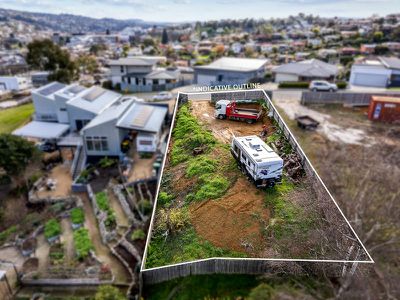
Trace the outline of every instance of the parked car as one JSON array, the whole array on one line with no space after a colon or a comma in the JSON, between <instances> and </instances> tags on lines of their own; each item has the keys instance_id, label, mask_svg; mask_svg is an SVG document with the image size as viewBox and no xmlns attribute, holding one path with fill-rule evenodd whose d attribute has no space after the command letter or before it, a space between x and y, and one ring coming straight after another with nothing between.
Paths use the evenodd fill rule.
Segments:
<instances>
[{"instance_id":1,"label":"parked car","mask_svg":"<svg viewBox=\"0 0 400 300\"><path fill-rule=\"evenodd\" d=\"M164 101L172 99L172 93L168 92L164 92L166 91L162 92L161 92L156 95L153 96L153 100L156 101Z\"/></svg>"},{"instance_id":2,"label":"parked car","mask_svg":"<svg viewBox=\"0 0 400 300\"><path fill-rule=\"evenodd\" d=\"M336 84L327 82L328 81L312 81L309 86L309 88L310 90L315 92L318 91L326 91L333 92L338 90L338 88Z\"/></svg>"}]
</instances>

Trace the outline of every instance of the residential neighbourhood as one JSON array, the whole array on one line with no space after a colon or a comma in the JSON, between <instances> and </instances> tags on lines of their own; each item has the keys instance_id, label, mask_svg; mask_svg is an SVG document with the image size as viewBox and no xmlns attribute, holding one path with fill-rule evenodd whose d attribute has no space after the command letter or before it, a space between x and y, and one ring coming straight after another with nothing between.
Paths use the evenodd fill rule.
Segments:
<instances>
[{"instance_id":1,"label":"residential neighbourhood","mask_svg":"<svg viewBox=\"0 0 400 300\"><path fill-rule=\"evenodd\" d=\"M400 13L371 14L351 17L298 12L284 17L267 12L261 18L229 16L191 21L189 17L172 21L135 19L134 15L102 18L72 13L51 13L9 9L0 3L0 299L250 299L323 299L395 299L400 298L398 268L398 195L400 134ZM196 10L190 1L174 1L154 9L158 12L186 6ZM94 0L99 5L116 5L129 11L151 5L110 1L104 4ZM325 265L303 262L267 262L271 259L329 259Z\"/></svg>"}]
</instances>

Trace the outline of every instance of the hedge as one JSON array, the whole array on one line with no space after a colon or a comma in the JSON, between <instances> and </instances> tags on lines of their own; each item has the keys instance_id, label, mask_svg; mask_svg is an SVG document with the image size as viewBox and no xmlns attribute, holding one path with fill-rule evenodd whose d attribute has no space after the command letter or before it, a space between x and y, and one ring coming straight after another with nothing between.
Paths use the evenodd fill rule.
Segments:
<instances>
[{"instance_id":1,"label":"hedge","mask_svg":"<svg viewBox=\"0 0 400 300\"><path fill-rule=\"evenodd\" d=\"M278 86L280 88L293 88L304 89L309 87L309 82L280 82Z\"/></svg>"}]
</instances>

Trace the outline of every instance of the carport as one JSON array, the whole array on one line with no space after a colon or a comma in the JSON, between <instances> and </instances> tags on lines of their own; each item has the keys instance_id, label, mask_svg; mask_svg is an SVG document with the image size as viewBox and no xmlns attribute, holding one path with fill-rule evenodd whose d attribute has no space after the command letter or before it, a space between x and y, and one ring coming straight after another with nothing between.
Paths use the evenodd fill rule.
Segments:
<instances>
[{"instance_id":1,"label":"carport","mask_svg":"<svg viewBox=\"0 0 400 300\"><path fill-rule=\"evenodd\" d=\"M59 138L69 131L70 127L68 124L53 123L49 122L32 121L26 125L16 130L11 134L28 138L33 138L46 140L57 139Z\"/></svg>"}]
</instances>

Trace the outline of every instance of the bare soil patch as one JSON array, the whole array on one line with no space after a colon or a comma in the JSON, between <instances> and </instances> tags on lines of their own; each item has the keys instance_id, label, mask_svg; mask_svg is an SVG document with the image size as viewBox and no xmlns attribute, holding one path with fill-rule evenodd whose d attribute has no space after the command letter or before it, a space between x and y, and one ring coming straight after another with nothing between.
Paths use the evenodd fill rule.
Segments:
<instances>
[{"instance_id":1,"label":"bare soil patch","mask_svg":"<svg viewBox=\"0 0 400 300\"><path fill-rule=\"evenodd\" d=\"M190 213L191 221L197 233L209 241L214 245L222 248L246 253L252 256L257 256L257 254L264 246L265 240L262 234L262 229L268 224L269 216L269 212L264 203L264 194L256 189L252 184L244 178L240 177L235 183L221 199L205 201L200 203L194 203L190 205Z\"/></svg>"},{"instance_id":2,"label":"bare soil patch","mask_svg":"<svg viewBox=\"0 0 400 300\"><path fill-rule=\"evenodd\" d=\"M265 117L261 120L254 124L248 124L245 122L229 120L219 120L214 117L214 106L208 101L194 101L191 103L192 107L192 113L198 120L209 128L217 139L224 143L230 143L233 135L239 136L252 135L259 135L262 130L262 126L265 125L269 128L273 128L269 118ZM256 104L246 104L245 106L248 108L254 108L259 106Z\"/></svg>"},{"instance_id":3,"label":"bare soil patch","mask_svg":"<svg viewBox=\"0 0 400 300\"><path fill-rule=\"evenodd\" d=\"M52 169L49 174L46 180L50 180L55 182L55 187L53 190L49 190L43 187L43 189L38 191L38 197L42 198L51 197L64 197L70 195L71 191L72 177L71 179L69 164L59 164Z\"/></svg>"}]
</instances>

